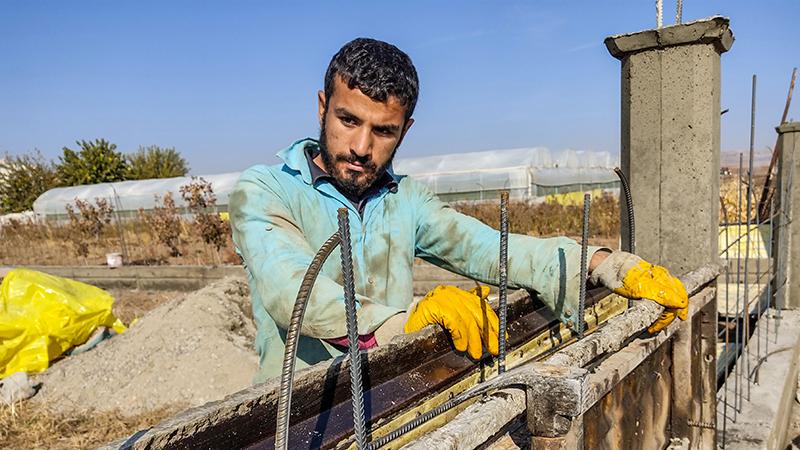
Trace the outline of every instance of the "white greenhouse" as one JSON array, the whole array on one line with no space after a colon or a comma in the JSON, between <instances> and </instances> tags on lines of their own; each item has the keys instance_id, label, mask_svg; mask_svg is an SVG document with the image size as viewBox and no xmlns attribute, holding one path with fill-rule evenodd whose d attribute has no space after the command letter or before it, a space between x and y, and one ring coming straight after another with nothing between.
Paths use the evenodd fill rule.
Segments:
<instances>
[{"instance_id":1,"label":"white greenhouse","mask_svg":"<svg viewBox=\"0 0 800 450\"><path fill-rule=\"evenodd\" d=\"M407 174L424 183L446 201L477 200L498 198L501 191L508 190L511 198L532 200L552 194L599 189L618 188L618 179L613 170L618 163L608 152L598 152L567 150L555 152L543 147L526 148L441 155L397 160L394 165L396 173Z\"/></svg>"},{"instance_id":2,"label":"white greenhouse","mask_svg":"<svg viewBox=\"0 0 800 450\"><path fill-rule=\"evenodd\" d=\"M33 205L34 212L38 215L48 217L63 217L66 213L66 205L74 203L76 199L87 201L93 201L97 198L104 198L111 202L115 210L123 215L135 214L139 209L151 210L156 204L156 196L162 198L170 191L177 207L185 209L186 205L180 194L180 188L192 182L192 177L176 177L171 178L102 183L98 184L56 188L47 191L37 198ZM203 175L202 178L211 183L213 191L217 198L217 204L220 211L227 211L228 197L239 177L239 172L212 175Z\"/></svg>"},{"instance_id":3,"label":"white greenhouse","mask_svg":"<svg viewBox=\"0 0 800 450\"><path fill-rule=\"evenodd\" d=\"M497 198L502 190L509 190L512 198L533 200L554 194L601 189L613 189L618 187L618 180L613 171L618 162L610 153L568 150L555 152L542 147L485 151L412 158L398 158L394 163L395 173L408 175L427 185L445 201L477 201ZM76 199L92 201L96 198L107 198L122 215L135 214L140 208L148 210L156 206L155 199L171 191L177 207L186 207L178 190L193 180L189 177L107 183L53 189L44 193L34 202L34 210L37 215L49 217L63 217L66 213L65 205L74 203ZM216 196L219 211L227 211L228 197L241 173L236 172L214 175L202 175L210 183Z\"/></svg>"}]
</instances>

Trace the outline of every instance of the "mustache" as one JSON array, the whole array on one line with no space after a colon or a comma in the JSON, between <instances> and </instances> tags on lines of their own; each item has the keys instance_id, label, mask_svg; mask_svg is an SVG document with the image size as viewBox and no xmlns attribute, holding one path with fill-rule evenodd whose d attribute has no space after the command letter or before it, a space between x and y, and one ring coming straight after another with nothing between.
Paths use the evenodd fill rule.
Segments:
<instances>
[{"instance_id":1,"label":"mustache","mask_svg":"<svg viewBox=\"0 0 800 450\"><path fill-rule=\"evenodd\" d=\"M372 161L370 155L361 156L351 153L347 155L334 155L334 162L354 163L358 163L368 170L373 171L377 169L377 165Z\"/></svg>"}]
</instances>

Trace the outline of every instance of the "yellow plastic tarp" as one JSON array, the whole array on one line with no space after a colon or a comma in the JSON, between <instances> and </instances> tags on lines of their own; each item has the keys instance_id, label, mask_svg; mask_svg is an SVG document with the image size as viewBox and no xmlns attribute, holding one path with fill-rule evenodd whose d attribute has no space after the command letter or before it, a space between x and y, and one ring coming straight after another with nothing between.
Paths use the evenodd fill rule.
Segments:
<instances>
[{"instance_id":1,"label":"yellow plastic tarp","mask_svg":"<svg viewBox=\"0 0 800 450\"><path fill-rule=\"evenodd\" d=\"M16 372L40 372L45 370L52 361L74 346L84 343L100 325L114 329L119 334L127 329L112 313L113 296L102 289L80 282L27 269L14 269L6 275L0 287L0 379Z\"/></svg>"}]
</instances>

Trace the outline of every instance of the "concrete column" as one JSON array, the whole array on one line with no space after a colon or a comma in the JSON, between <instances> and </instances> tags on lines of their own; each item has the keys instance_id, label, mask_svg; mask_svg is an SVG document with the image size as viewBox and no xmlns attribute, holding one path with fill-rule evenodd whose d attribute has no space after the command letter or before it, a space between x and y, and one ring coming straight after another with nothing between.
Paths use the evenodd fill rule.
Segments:
<instances>
[{"instance_id":1,"label":"concrete column","mask_svg":"<svg viewBox=\"0 0 800 450\"><path fill-rule=\"evenodd\" d=\"M779 135L778 147L781 153L779 161L777 182L778 186L776 211L783 211L776 219L775 235L775 250L774 254L776 270L775 289L776 296L775 303L777 307L785 309L795 309L800 308L800 183L794 185L793 180L794 176L800 172L800 122L789 122L777 128Z\"/></svg>"},{"instance_id":2,"label":"concrete column","mask_svg":"<svg viewBox=\"0 0 800 450\"><path fill-rule=\"evenodd\" d=\"M727 19L720 16L694 22L606 38L605 43L610 53L622 61L621 104L621 167L630 182L635 214L635 253L649 261L666 266L675 274L682 274L711 262L718 262L720 135L720 55L730 49L734 39ZM716 349L716 300L706 305L713 312L702 321L700 313L692 320L682 323L672 345L673 393L670 408L672 437L688 441L691 449L716 449L716 434L712 424L716 415L715 402L715 369L701 357ZM622 212L623 249L627 243L628 229L627 216Z\"/></svg>"},{"instance_id":3,"label":"concrete column","mask_svg":"<svg viewBox=\"0 0 800 450\"><path fill-rule=\"evenodd\" d=\"M636 253L649 261L666 265L673 273L681 274L718 259L720 115L720 55L731 47L733 38L727 18L716 17L695 22L606 38L605 43L611 54L622 61L621 106L621 165L630 182L634 204ZM623 239L627 239L627 216L622 213Z\"/></svg>"}]
</instances>

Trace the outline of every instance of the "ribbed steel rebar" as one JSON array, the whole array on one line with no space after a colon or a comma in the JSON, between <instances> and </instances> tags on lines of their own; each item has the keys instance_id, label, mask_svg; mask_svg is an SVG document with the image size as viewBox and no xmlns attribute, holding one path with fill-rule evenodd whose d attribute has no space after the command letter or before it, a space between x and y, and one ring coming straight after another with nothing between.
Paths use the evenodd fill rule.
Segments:
<instances>
[{"instance_id":1,"label":"ribbed steel rebar","mask_svg":"<svg viewBox=\"0 0 800 450\"><path fill-rule=\"evenodd\" d=\"M358 450L366 449L366 432L360 352L358 338L357 312L356 310L354 280L351 243L350 239L348 209L344 208L339 208L338 215L339 234L341 239L341 260L344 292L348 342L348 353L350 361L350 371L351 393L353 409L354 431Z\"/></svg>"},{"instance_id":2,"label":"ribbed steel rebar","mask_svg":"<svg viewBox=\"0 0 800 450\"><path fill-rule=\"evenodd\" d=\"M631 191L627 178L619 167L616 166L614 170L620 180L622 190L626 205L626 210L628 222L628 227L627 246L623 246L623 250L631 253L635 253L635 230L634 209ZM633 307L633 299L628 299L628 308Z\"/></svg>"},{"instance_id":3,"label":"ribbed steel rebar","mask_svg":"<svg viewBox=\"0 0 800 450\"><path fill-rule=\"evenodd\" d=\"M576 318L577 322L578 338L583 338L585 324L584 323L586 296L586 281L588 277L588 246L589 224L589 216L590 210L591 194L584 194L583 215L581 254L579 288L579 310Z\"/></svg>"},{"instance_id":4,"label":"ribbed steel rebar","mask_svg":"<svg viewBox=\"0 0 800 450\"><path fill-rule=\"evenodd\" d=\"M502 191L500 201L500 245L499 268L499 321L498 344L498 373L504 373L506 369L505 361L506 355L506 339L505 339L507 327L507 286L508 264L508 201L509 195L507 191Z\"/></svg>"},{"instance_id":5,"label":"ribbed steel rebar","mask_svg":"<svg viewBox=\"0 0 800 450\"><path fill-rule=\"evenodd\" d=\"M323 264L331 253L340 243L339 233L336 232L323 244L312 260L302 280L295 302L286 337L285 351L281 375L280 395L278 401L275 448L281 450L288 448L288 434L292 392L298 340L303 319L309 296Z\"/></svg>"},{"instance_id":6,"label":"ribbed steel rebar","mask_svg":"<svg viewBox=\"0 0 800 450\"><path fill-rule=\"evenodd\" d=\"M387 434L373 441L367 446L367 450L375 450L387 444L405 434L413 430L433 418L443 413L469 398L470 397L462 394L451 399L445 402L425 413L418 415L413 419Z\"/></svg>"},{"instance_id":7,"label":"ribbed steel rebar","mask_svg":"<svg viewBox=\"0 0 800 450\"><path fill-rule=\"evenodd\" d=\"M750 300L749 296L750 290L749 273L751 220L752 192L752 178L754 154L755 125L756 105L756 75L752 75L751 102L751 122L748 173L747 193L746 204L746 227L747 231L746 238L744 277L744 289L746 298L745 315L745 346L747 350L747 357L745 360L747 371L747 375L751 372L750 344ZM750 401L752 378L748 375L747 394L747 400ZM756 322L760 313L757 309L756 316Z\"/></svg>"},{"instance_id":8,"label":"ribbed steel rebar","mask_svg":"<svg viewBox=\"0 0 800 450\"><path fill-rule=\"evenodd\" d=\"M623 250L631 253L635 253L635 229L634 210L632 196L629 184L627 178L619 167L615 167L614 171L619 178L626 205L626 210L628 221L628 243L627 248L623 248Z\"/></svg>"},{"instance_id":9,"label":"ribbed steel rebar","mask_svg":"<svg viewBox=\"0 0 800 450\"><path fill-rule=\"evenodd\" d=\"M743 350L744 348L741 317L743 314L740 306L741 296L741 245L737 243L737 265L736 288L736 319L737 329L735 335L737 350L741 344ZM743 158L743 153L739 153L739 170L737 174L737 189L738 193L737 214L737 239L741 239L742 186ZM742 394L743 390L741 385L742 373L742 363L735 365L735 381L734 386L736 411L741 413L742 403ZM740 353L744 358L744 350ZM734 414L734 421L738 417Z\"/></svg>"}]
</instances>

